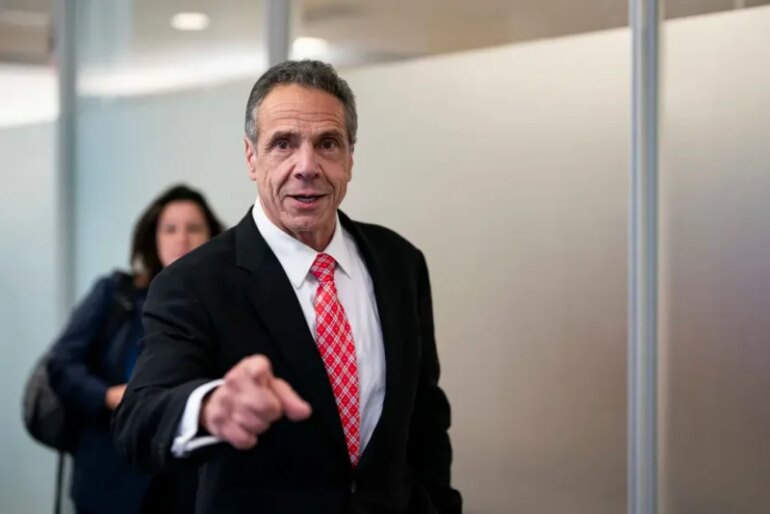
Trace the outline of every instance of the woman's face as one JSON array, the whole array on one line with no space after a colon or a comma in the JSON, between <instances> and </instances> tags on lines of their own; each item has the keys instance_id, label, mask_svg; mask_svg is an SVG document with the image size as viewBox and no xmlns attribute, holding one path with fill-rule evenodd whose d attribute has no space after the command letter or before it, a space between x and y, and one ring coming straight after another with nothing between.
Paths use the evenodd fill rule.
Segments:
<instances>
[{"instance_id":1,"label":"woman's face","mask_svg":"<svg viewBox=\"0 0 770 514\"><path fill-rule=\"evenodd\" d=\"M172 202L166 205L159 218L156 234L156 243L158 254L161 264L165 267L210 239L209 229L203 212L196 202L185 200Z\"/></svg>"}]
</instances>

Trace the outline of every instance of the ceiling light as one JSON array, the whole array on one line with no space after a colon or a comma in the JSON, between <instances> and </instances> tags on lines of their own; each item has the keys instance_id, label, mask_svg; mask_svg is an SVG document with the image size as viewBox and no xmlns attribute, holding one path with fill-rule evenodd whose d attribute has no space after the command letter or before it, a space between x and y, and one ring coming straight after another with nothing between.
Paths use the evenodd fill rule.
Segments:
<instances>
[{"instance_id":1,"label":"ceiling light","mask_svg":"<svg viewBox=\"0 0 770 514\"><path fill-rule=\"evenodd\" d=\"M319 57L323 56L329 50L329 42L323 39L310 37L301 37L294 40L292 47L292 57L296 59Z\"/></svg>"},{"instance_id":2,"label":"ceiling light","mask_svg":"<svg viewBox=\"0 0 770 514\"><path fill-rule=\"evenodd\" d=\"M192 12L183 12L175 14L171 19L170 24L172 28L183 31L198 31L206 29L210 23L210 18L206 13Z\"/></svg>"}]
</instances>

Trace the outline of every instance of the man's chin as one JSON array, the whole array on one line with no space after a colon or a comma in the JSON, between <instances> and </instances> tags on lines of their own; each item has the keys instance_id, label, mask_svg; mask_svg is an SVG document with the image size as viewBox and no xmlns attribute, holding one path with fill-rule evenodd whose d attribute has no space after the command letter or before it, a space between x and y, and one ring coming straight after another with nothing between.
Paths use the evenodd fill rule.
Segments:
<instances>
[{"instance_id":1,"label":"man's chin","mask_svg":"<svg viewBox=\"0 0 770 514\"><path fill-rule=\"evenodd\" d=\"M292 216L291 219L287 219L284 225L290 233L300 235L310 235L315 234L322 235L329 231L329 236L333 233L335 225L336 218L328 219L315 216Z\"/></svg>"},{"instance_id":2,"label":"man's chin","mask_svg":"<svg viewBox=\"0 0 770 514\"><path fill-rule=\"evenodd\" d=\"M316 220L297 220L295 217L290 224L287 224L287 226L291 232L296 233L309 233L318 232L321 228L321 224Z\"/></svg>"}]
</instances>

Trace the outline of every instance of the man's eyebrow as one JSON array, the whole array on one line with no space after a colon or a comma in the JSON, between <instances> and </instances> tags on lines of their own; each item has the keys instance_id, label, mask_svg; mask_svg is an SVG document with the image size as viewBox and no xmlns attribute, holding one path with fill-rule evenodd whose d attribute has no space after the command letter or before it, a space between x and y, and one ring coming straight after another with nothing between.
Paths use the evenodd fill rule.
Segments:
<instances>
[{"instance_id":1,"label":"man's eyebrow","mask_svg":"<svg viewBox=\"0 0 770 514\"><path fill-rule=\"evenodd\" d=\"M344 138L345 136L341 130L337 129L330 129L322 132L317 135L317 139L321 139L329 137L340 138Z\"/></svg>"},{"instance_id":2,"label":"man's eyebrow","mask_svg":"<svg viewBox=\"0 0 770 514\"><path fill-rule=\"evenodd\" d=\"M297 133L291 130L281 130L271 134L270 136L264 139L265 147L269 147L277 141L281 139L288 139L293 141L298 137Z\"/></svg>"},{"instance_id":3,"label":"man's eyebrow","mask_svg":"<svg viewBox=\"0 0 770 514\"><path fill-rule=\"evenodd\" d=\"M280 139L286 139L295 140L301 136L295 130L280 130L273 133L267 138L265 140L268 146ZM336 129L331 129L325 130L313 136L313 139L317 141L327 138L345 139L346 135L342 130L334 128Z\"/></svg>"},{"instance_id":4,"label":"man's eyebrow","mask_svg":"<svg viewBox=\"0 0 770 514\"><path fill-rule=\"evenodd\" d=\"M270 141L274 141L278 139L285 138L292 138L297 137L297 133L291 130L283 130L272 133L268 140Z\"/></svg>"}]
</instances>

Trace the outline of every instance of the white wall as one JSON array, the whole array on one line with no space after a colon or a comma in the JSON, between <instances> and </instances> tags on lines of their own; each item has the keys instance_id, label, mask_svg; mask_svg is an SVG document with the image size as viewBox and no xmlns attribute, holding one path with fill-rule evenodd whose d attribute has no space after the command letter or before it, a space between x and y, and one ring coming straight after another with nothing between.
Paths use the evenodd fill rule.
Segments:
<instances>
[{"instance_id":1,"label":"white wall","mask_svg":"<svg viewBox=\"0 0 770 514\"><path fill-rule=\"evenodd\" d=\"M91 99L80 102L79 111L75 213L76 235L76 289L82 296L97 275L107 272L115 266L127 267L132 228L141 211L164 187L182 181L211 193L214 211L228 224L238 222L256 196L256 190L250 188L244 164L241 120L251 84L240 83L204 89L130 99L110 100Z\"/></svg>"},{"instance_id":2,"label":"white wall","mask_svg":"<svg viewBox=\"0 0 770 514\"><path fill-rule=\"evenodd\" d=\"M770 7L745 11L731 16L703 17L690 23L686 38L677 37L678 23L668 28L662 99L666 107L662 120L661 187L661 372L662 514L703 513L758 514L770 512L770 404L765 399L770 387L770 171Z\"/></svg>"},{"instance_id":3,"label":"white wall","mask_svg":"<svg viewBox=\"0 0 770 514\"><path fill-rule=\"evenodd\" d=\"M43 513L51 510L55 474L54 453L32 442L23 429L21 414L22 389L33 364L51 342L58 328L56 297L59 282L54 252L54 151L55 135L52 123L0 129L0 180L0 210L2 214L0 226L0 323L3 333L0 343L0 448L0 513L10 514Z\"/></svg>"},{"instance_id":4,"label":"white wall","mask_svg":"<svg viewBox=\"0 0 770 514\"><path fill-rule=\"evenodd\" d=\"M0 128L9 128L30 125L38 125L49 124L56 118L58 110L57 84L55 72L52 68L7 64L0 63Z\"/></svg>"}]
</instances>

